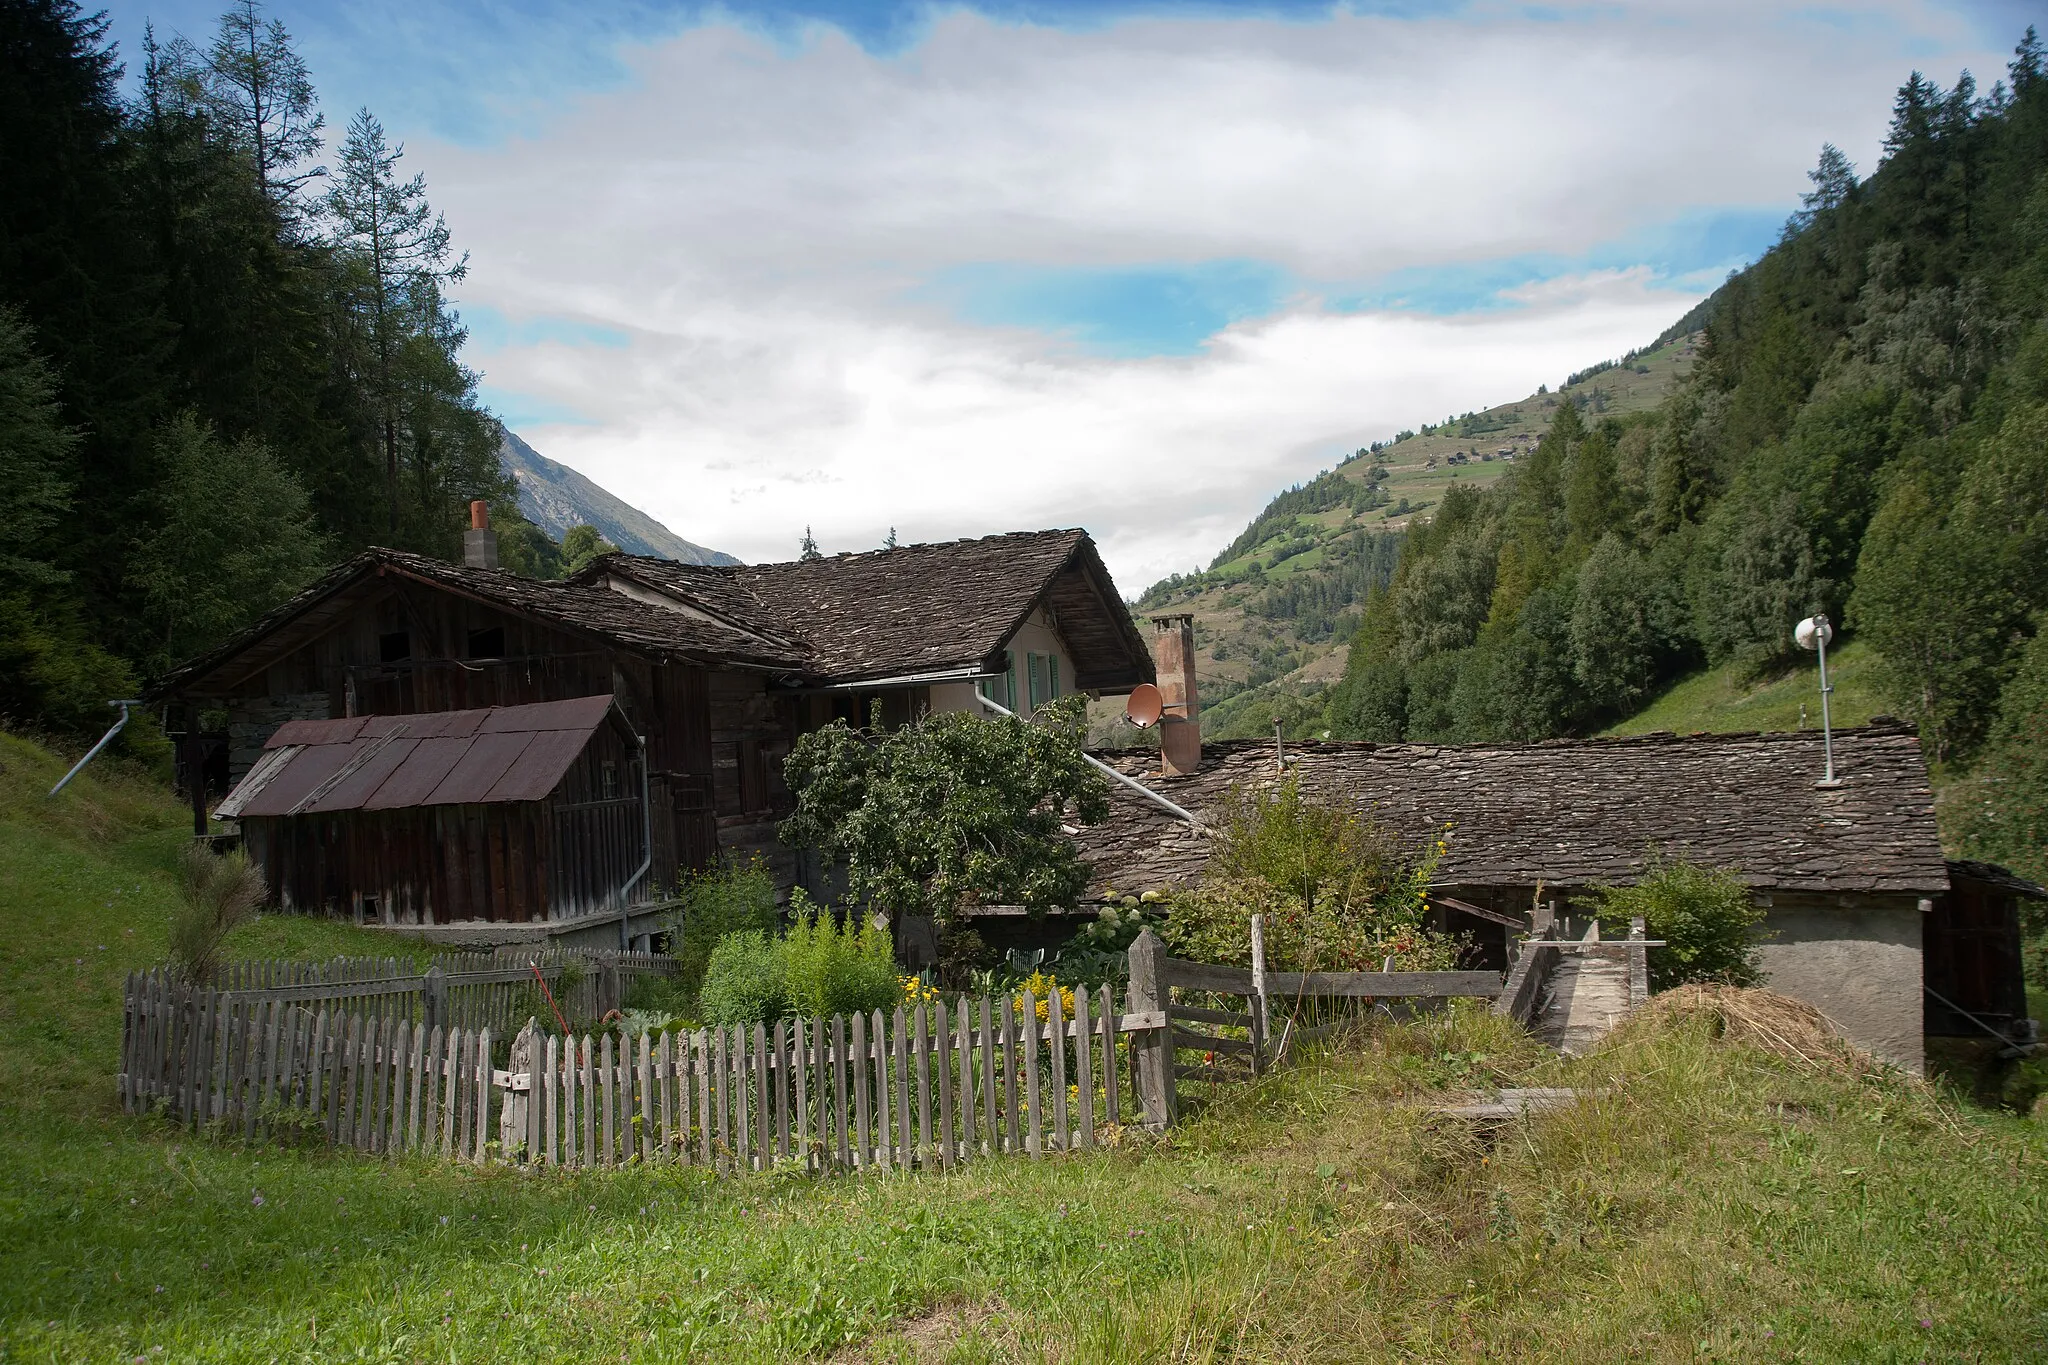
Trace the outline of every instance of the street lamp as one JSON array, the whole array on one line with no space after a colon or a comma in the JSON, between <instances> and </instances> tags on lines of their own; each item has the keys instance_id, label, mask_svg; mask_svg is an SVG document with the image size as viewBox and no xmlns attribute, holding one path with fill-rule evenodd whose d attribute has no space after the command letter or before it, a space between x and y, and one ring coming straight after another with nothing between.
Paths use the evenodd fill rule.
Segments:
<instances>
[{"instance_id":1,"label":"street lamp","mask_svg":"<svg viewBox=\"0 0 2048 1365\"><path fill-rule=\"evenodd\" d=\"M1832 688L1827 675L1826 650L1833 637L1832 627L1826 615L1818 613L1799 622L1794 631L1795 643L1801 648L1818 652L1826 772L1824 778L1815 784L1818 788L1836 788L1843 785L1833 767L1830 706L1829 701Z\"/></svg>"}]
</instances>

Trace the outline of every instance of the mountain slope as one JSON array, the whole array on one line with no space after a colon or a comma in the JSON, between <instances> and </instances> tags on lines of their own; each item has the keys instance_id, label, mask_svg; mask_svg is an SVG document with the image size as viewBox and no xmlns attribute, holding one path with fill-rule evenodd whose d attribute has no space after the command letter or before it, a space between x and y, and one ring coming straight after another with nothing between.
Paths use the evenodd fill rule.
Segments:
<instances>
[{"instance_id":1,"label":"mountain slope","mask_svg":"<svg viewBox=\"0 0 2048 1365\"><path fill-rule=\"evenodd\" d=\"M666 558L689 564L738 564L736 557L683 540L662 524L574 470L542 456L516 434L501 426L500 461L517 484L520 513L557 541L574 525L589 524L612 544L630 553Z\"/></svg>"},{"instance_id":2,"label":"mountain slope","mask_svg":"<svg viewBox=\"0 0 2048 1365\"><path fill-rule=\"evenodd\" d=\"M1316 725L1322 691L1342 677L1359 609L1368 588L1386 585L1398 556L1400 535L1417 516L1426 516L1452 487L1487 488L1530 452L1561 401L1572 400L1590 418L1623 417L1655 408L1695 361L1698 340L1689 315L1650 348L1570 376L1560 388L1419 428L1375 449L1362 450L1317 478L1278 495L1201 574L1172 577L1150 587L1136 603L1142 612L1190 612L1195 616L1206 733L1221 738L1269 733L1276 715L1297 728Z\"/></svg>"}]
</instances>

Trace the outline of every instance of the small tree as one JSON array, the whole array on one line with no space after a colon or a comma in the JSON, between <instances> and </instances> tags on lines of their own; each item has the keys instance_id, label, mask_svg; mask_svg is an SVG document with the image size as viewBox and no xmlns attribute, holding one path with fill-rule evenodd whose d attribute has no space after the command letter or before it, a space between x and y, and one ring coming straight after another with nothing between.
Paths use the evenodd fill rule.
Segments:
<instances>
[{"instance_id":1,"label":"small tree","mask_svg":"<svg viewBox=\"0 0 2048 1365\"><path fill-rule=\"evenodd\" d=\"M1765 914L1735 873L1653 853L1642 877L1630 886L1596 886L1574 904L1593 910L1607 930L1625 932L1632 918L1643 918L1649 938L1663 940L1665 946L1649 951L1651 989L1660 991L1689 982L1716 982L1750 987L1763 980L1757 947L1767 935L1760 928Z\"/></svg>"},{"instance_id":2,"label":"small tree","mask_svg":"<svg viewBox=\"0 0 2048 1365\"><path fill-rule=\"evenodd\" d=\"M267 893L263 876L240 849L218 857L202 844L193 843L183 853L179 903L173 911L168 944L172 959L190 981L203 984L211 980L218 966L218 953L228 933L253 915Z\"/></svg>"},{"instance_id":3,"label":"small tree","mask_svg":"<svg viewBox=\"0 0 2048 1365\"><path fill-rule=\"evenodd\" d=\"M1036 722L950 713L924 717L895 731L858 730L840 722L801 737L784 766L798 806L780 830L784 840L846 861L850 899L894 915L929 915L944 923L963 905L1019 904L1035 912L1076 903L1087 883L1090 871L1060 827L1069 814L1088 825L1108 817L1107 784L1087 764L1078 741L1086 710L1079 698L1068 698L1042 709Z\"/></svg>"}]
</instances>

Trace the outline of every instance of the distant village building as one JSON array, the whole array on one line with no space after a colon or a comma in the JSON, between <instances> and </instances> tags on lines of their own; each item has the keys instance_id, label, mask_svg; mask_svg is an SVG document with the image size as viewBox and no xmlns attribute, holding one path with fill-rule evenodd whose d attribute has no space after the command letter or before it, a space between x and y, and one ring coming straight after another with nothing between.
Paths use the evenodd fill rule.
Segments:
<instances>
[{"instance_id":1,"label":"distant village building","mask_svg":"<svg viewBox=\"0 0 2048 1365\"><path fill-rule=\"evenodd\" d=\"M493 533L471 530L465 566L383 549L358 555L230 641L167 675L151 693L189 728L208 711L228 716L232 814L240 814L276 898L294 908L410 925L614 918L722 855L763 856L786 885L810 874L774 835L791 806L781 764L798 736L838 718L899 724L920 713L975 708L975 690L1023 715L1068 692L1121 694L1154 677L1150 655L1091 539L1080 529L1023 533L778 564L706 567L620 554L604 556L569 581L534 581L497 569ZM630 844L593 833L592 803L615 803Z\"/></svg>"}]
</instances>

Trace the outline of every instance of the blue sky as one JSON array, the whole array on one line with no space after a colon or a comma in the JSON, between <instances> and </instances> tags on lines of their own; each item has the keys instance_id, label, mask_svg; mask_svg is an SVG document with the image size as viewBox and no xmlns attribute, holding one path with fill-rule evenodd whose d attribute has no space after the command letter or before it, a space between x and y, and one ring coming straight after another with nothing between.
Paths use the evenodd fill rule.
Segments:
<instances>
[{"instance_id":1,"label":"blue sky","mask_svg":"<svg viewBox=\"0 0 2048 1365\"><path fill-rule=\"evenodd\" d=\"M1895 86L1916 66L1946 84L1965 65L1988 87L2029 15L2013 2L1782 6L1765 0L1313 4L723 4L290 0L273 6L309 63L333 131L367 103L401 141L473 264L460 298L487 398L524 436L695 539L754 559L785 556L806 523L829 549L1034 525L1090 525L1126 588L1205 559L1272 493L1363 443L1446 412L1493 404L1644 342L1775 238L1824 139L1872 167ZM204 39L218 2L116 3L110 17L132 63L144 23ZM1129 470L1171 470L1134 489Z\"/></svg>"}]
</instances>

